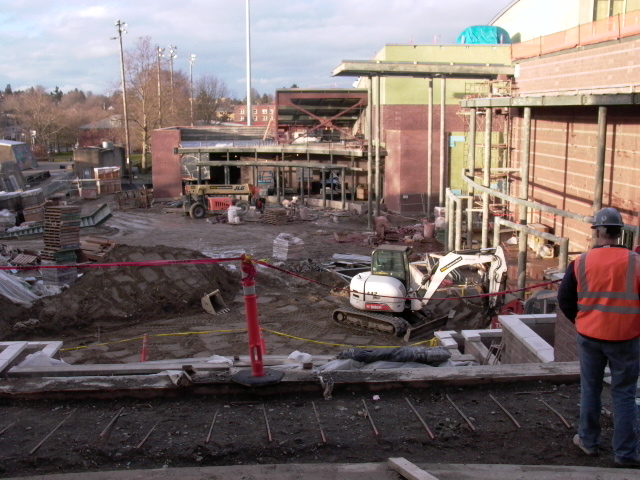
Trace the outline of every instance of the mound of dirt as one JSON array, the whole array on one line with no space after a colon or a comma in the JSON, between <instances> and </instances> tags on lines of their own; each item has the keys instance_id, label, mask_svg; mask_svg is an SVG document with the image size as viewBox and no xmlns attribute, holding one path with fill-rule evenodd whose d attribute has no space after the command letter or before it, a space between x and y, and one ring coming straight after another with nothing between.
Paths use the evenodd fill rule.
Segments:
<instances>
[{"instance_id":1,"label":"mound of dirt","mask_svg":"<svg viewBox=\"0 0 640 480\"><path fill-rule=\"evenodd\" d=\"M56 333L71 329L81 329L98 323L103 326L140 323L156 319L172 318L202 312L201 297L218 288L226 302L230 301L241 288L239 274L233 273L218 264L180 264L161 266L135 266L82 269L83 275L68 289L56 296L42 298L30 309L12 309L8 315L2 315L5 331L17 321L37 319L37 324L28 324L27 333ZM118 245L109 252L104 263L198 259L202 258L202 254L191 250L159 246L149 247ZM19 333L22 338L27 332L23 329Z\"/></svg>"}]
</instances>

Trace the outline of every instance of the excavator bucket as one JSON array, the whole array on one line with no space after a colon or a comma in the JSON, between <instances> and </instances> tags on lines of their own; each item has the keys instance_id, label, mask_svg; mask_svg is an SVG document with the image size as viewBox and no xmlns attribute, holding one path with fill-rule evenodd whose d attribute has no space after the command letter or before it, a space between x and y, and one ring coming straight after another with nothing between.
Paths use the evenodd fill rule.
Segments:
<instances>
[{"instance_id":1,"label":"excavator bucket","mask_svg":"<svg viewBox=\"0 0 640 480\"><path fill-rule=\"evenodd\" d=\"M229 312L229 309L226 305L220 293L219 289L217 289L202 297L201 300L202 305L205 311L213 315L217 315Z\"/></svg>"},{"instance_id":2,"label":"excavator bucket","mask_svg":"<svg viewBox=\"0 0 640 480\"><path fill-rule=\"evenodd\" d=\"M444 316L440 316L431 320L415 325L408 329L404 337L405 342L423 339L430 335L435 331L445 326L449 317L448 314Z\"/></svg>"}]
</instances>

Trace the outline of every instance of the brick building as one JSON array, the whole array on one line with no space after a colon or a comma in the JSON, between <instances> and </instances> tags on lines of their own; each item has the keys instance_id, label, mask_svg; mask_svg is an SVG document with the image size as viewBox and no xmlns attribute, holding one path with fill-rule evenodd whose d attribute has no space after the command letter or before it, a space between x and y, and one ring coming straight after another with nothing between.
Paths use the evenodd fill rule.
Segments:
<instances>
[{"instance_id":1,"label":"brick building","mask_svg":"<svg viewBox=\"0 0 640 480\"><path fill-rule=\"evenodd\" d=\"M275 116L275 104L259 104L257 105L252 105L252 125L259 126L266 126L273 123ZM236 105L233 109L233 116L232 120L234 123L245 124L247 123L247 104L243 105Z\"/></svg>"}]
</instances>

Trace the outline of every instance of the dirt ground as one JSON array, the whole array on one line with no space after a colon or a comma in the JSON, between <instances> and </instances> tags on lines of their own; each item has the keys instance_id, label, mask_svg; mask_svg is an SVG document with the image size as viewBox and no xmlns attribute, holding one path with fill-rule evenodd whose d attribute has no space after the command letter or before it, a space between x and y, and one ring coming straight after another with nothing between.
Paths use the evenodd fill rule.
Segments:
<instances>
[{"instance_id":1,"label":"dirt ground","mask_svg":"<svg viewBox=\"0 0 640 480\"><path fill-rule=\"evenodd\" d=\"M0 400L0 430L11 425L0 437L0 477L19 475L99 470L263 463L356 462L385 461L388 456L403 456L415 462L492 463L611 466L610 427L605 418L604 456L588 459L571 445L578 409L578 385L554 385L537 383L471 388L400 389L381 393L379 402L364 391L339 391L327 402L320 395L306 394L270 397L190 397L147 400ZM43 299L30 309L18 308L0 298L0 339L64 340L62 359L70 363L123 363L140 361L141 335L149 334L149 360L247 354L243 301L238 260L224 264L82 269L83 277L60 295ZM104 261L109 262L190 259L204 256L231 258L246 253L259 260L272 258L274 239L283 231L304 240L307 261L288 262L282 266L321 283L315 283L260 266L256 280L259 315L268 354L287 355L296 350L312 354L334 355L350 346L401 345L400 339L345 330L331 321L332 309L347 302L346 295L330 288L341 285L340 278L316 268L319 263L330 261L333 253L369 255L372 249L365 241L366 217L357 215L341 216L318 210L312 220L280 226L251 222L235 225L195 220L160 205L148 210L117 211L112 202L113 217L100 227L81 230L82 235L104 236L118 244ZM202 312L200 297L218 287L231 311L216 317ZM42 238L3 240L3 244L29 250L43 249ZM99 435L121 407L124 413L108 439L99 439ZM409 398L436 436L430 439L404 398ZM35 452L30 453L37 443L70 414L69 420ZM488 395L502 401L522 426L516 427ZM450 397L478 427L474 432L452 406ZM572 424L569 429L541 400L546 400ZM414 220L391 217L392 226L410 225ZM379 435L375 435L363 407L365 401ZM315 405L327 441L323 443L314 410ZM213 417L217 418L210 443L205 442ZM86 214L97 207L94 201L83 205ZM349 241L337 243L335 233ZM438 245L421 245L430 250Z\"/></svg>"},{"instance_id":2,"label":"dirt ground","mask_svg":"<svg viewBox=\"0 0 640 480\"><path fill-rule=\"evenodd\" d=\"M610 421L604 419L603 454L596 458L587 457L571 444L576 422L578 385L554 385L538 383L470 388L397 389L377 393L379 400L374 400L372 393L357 391L337 391L329 401L318 394L302 394L270 397L242 396L208 396L139 400L11 401L1 399L2 427L17 422L0 437L0 477L48 473L200 466L285 463L345 463L384 462L389 457L403 457L417 463L494 464L612 466ZM430 437L408 404L407 399L424 420L434 437ZM122 408L122 413L109 435L100 436ZM513 415L520 428L504 413L491 396ZM66 418L65 423L36 450L41 441ZM573 426L567 428L559 417L544 404L543 400ZM454 407L463 411L475 430L464 420Z\"/></svg>"}]
</instances>

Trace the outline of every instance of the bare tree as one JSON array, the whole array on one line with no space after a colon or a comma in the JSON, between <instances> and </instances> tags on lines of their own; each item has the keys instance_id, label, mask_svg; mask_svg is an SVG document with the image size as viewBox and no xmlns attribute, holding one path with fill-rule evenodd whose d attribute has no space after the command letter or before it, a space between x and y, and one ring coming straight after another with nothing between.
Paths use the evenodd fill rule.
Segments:
<instances>
[{"instance_id":1,"label":"bare tree","mask_svg":"<svg viewBox=\"0 0 640 480\"><path fill-rule=\"evenodd\" d=\"M133 131L129 132L132 139L132 144L139 144L142 152L142 169L146 169L146 155L149 149L151 130L155 128L159 121L156 105L157 105L157 84L153 69L156 65L156 49L152 46L150 37L141 37L135 45L125 56L125 71L127 87L128 120ZM137 150L132 146L132 150Z\"/></svg>"},{"instance_id":2,"label":"bare tree","mask_svg":"<svg viewBox=\"0 0 640 480\"><path fill-rule=\"evenodd\" d=\"M41 86L37 86L19 94L13 94L5 98L4 108L13 111L18 122L27 132L31 138L32 147L36 153L47 154L51 146L57 142L59 137L63 131L66 123L65 112L55 102L53 97Z\"/></svg>"},{"instance_id":3,"label":"bare tree","mask_svg":"<svg viewBox=\"0 0 640 480\"><path fill-rule=\"evenodd\" d=\"M229 95L229 90L225 82L214 75L204 75L196 82L195 93L195 119L202 122L206 125L210 125L214 123L218 123L220 119L217 113L222 103Z\"/></svg>"}]
</instances>

